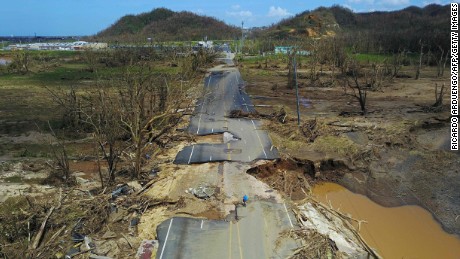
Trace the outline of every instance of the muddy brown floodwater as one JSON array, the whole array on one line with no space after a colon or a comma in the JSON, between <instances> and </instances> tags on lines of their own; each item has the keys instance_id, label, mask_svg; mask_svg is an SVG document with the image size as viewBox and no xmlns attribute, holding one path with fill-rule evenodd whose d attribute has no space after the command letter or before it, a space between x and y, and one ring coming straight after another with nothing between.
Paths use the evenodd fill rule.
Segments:
<instances>
[{"instance_id":1,"label":"muddy brown floodwater","mask_svg":"<svg viewBox=\"0 0 460 259\"><path fill-rule=\"evenodd\" d=\"M98 169L97 162L93 161L70 161L69 166L71 171L74 172L80 172L81 174L79 176L85 179L91 179L97 177L99 177L98 173ZM104 161L100 163L103 167L105 165Z\"/></svg>"},{"instance_id":2,"label":"muddy brown floodwater","mask_svg":"<svg viewBox=\"0 0 460 259\"><path fill-rule=\"evenodd\" d=\"M316 185L313 189L313 194L320 201L326 204L331 203L333 207L341 212L351 214L353 218L368 221L362 224L360 232L364 239L384 258L442 258L446 259L451 258L460 259L460 238L445 232L428 211L418 206L405 206L389 208L378 205L365 196L353 193L347 189L335 183L324 183Z\"/></svg>"}]
</instances>

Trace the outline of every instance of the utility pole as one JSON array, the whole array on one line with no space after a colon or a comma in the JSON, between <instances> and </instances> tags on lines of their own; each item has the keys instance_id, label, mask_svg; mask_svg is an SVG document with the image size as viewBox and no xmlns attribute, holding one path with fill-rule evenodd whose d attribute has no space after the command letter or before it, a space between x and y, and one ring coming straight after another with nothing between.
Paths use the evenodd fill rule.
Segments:
<instances>
[{"instance_id":1,"label":"utility pole","mask_svg":"<svg viewBox=\"0 0 460 259\"><path fill-rule=\"evenodd\" d=\"M241 53L243 53L243 49L244 33L244 28L243 30L244 21L242 21L241 32L241 45L240 49Z\"/></svg>"},{"instance_id":2,"label":"utility pole","mask_svg":"<svg viewBox=\"0 0 460 259\"><path fill-rule=\"evenodd\" d=\"M293 63L294 67L294 77L296 92L296 98L297 114L298 126L300 126L300 121L299 98L298 88L297 79L297 73L296 56L294 51Z\"/></svg>"}]
</instances>

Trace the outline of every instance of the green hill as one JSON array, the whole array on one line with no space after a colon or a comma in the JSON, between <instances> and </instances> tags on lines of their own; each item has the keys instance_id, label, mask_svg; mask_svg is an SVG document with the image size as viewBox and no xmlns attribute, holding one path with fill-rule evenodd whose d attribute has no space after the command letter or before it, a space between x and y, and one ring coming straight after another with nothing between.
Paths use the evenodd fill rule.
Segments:
<instances>
[{"instance_id":1,"label":"green hill","mask_svg":"<svg viewBox=\"0 0 460 259\"><path fill-rule=\"evenodd\" d=\"M239 31L236 27L230 26L212 17L202 16L189 12L176 12L163 8L158 8L150 12L137 15L127 15L118 20L116 23L94 36L99 40L109 41L136 42L141 42L148 38L152 38L156 41L202 40L206 35L210 39L231 39L238 35Z\"/></svg>"},{"instance_id":2,"label":"green hill","mask_svg":"<svg viewBox=\"0 0 460 259\"><path fill-rule=\"evenodd\" d=\"M284 20L270 27L261 34L265 37L270 37L274 39L287 39L300 40L308 38L320 38L340 34L351 45L365 51L397 51L401 49L416 51L420 48L419 44L420 40L427 48L436 49L440 46L444 49L449 47L450 13L450 6L432 4L421 8L412 6L399 11L383 12L355 13L345 7L335 6L329 8L321 7L311 11L306 11Z\"/></svg>"}]
</instances>

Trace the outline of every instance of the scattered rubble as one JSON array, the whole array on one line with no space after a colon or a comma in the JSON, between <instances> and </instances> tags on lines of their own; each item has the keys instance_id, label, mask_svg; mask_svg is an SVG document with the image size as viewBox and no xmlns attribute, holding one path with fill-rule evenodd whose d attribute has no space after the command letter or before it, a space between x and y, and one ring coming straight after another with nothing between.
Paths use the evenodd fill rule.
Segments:
<instances>
[{"instance_id":1,"label":"scattered rubble","mask_svg":"<svg viewBox=\"0 0 460 259\"><path fill-rule=\"evenodd\" d=\"M297 218L303 227L299 232L308 233L308 230L316 232L323 236L327 237L333 246L333 250L341 253L344 258L381 258L374 250L370 248L355 229L348 221L353 219L348 216L344 215L317 202L310 201L298 207L299 211L297 214ZM305 251L308 247L300 249L299 251ZM311 240L308 240L308 246L311 246Z\"/></svg>"},{"instance_id":2,"label":"scattered rubble","mask_svg":"<svg viewBox=\"0 0 460 259\"><path fill-rule=\"evenodd\" d=\"M203 185L204 186L199 186L196 188L188 188L190 189L186 190L186 193L190 193L192 194L198 198L203 199L208 199L215 195L216 189L216 187Z\"/></svg>"}]
</instances>

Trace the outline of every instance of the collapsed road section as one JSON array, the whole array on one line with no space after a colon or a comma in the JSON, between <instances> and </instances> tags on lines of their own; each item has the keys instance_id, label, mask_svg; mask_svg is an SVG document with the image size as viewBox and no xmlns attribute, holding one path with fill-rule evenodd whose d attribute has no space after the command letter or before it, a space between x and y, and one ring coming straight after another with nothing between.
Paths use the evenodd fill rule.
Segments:
<instances>
[{"instance_id":1,"label":"collapsed road section","mask_svg":"<svg viewBox=\"0 0 460 259\"><path fill-rule=\"evenodd\" d=\"M203 98L198 104L195 110L195 114L191 119L188 132L195 135L206 135L222 133L231 134L233 138L224 138L223 144L212 144L204 143L192 145L186 147L178 153L174 162L176 164L187 164L226 161L233 161L250 162L256 160L265 159L269 160L279 158L278 150L273 146L268 134L264 130L260 130L260 124L257 120L241 118L229 118L230 112L238 110L249 113L254 112L254 109L249 97L244 90L244 84L239 71L235 68L225 68L221 67L211 70L210 74L205 80L204 87L205 89Z\"/></svg>"},{"instance_id":2,"label":"collapsed road section","mask_svg":"<svg viewBox=\"0 0 460 259\"><path fill-rule=\"evenodd\" d=\"M162 222L157 228L157 236L159 243L156 258L303 258L307 255L317 255L319 249L325 253L340 250L354 258L378 257L364 249L359 241L349 234L344 234L340 227L336 230L336 224L318 220L321 232L300 220L307 214L302 214L270 186L245 173L252 165L279 158L279 154L267 133L260 129L261 123L255 120L243 118L230 118L234 110L250 114L255 111L248 96L245 92L240 74L236 68L220 66L211 70L204 83L205 92L195 109L195 114L191 119L187 132L201 136L215 134L222 134L222 143L199 143L186 147L179 151L174 161L176 165L189 168L212 162L220 162L218 172L201 172L204 177L216 180L215 193L219 193L219 198L213 198L206 188L202 188L204 195L197 195L196 190L192 188L186 191L204 200L209 199L218 203L216 207L220 215L219 219L191 218L192 214L185 217L178 214ZM320 219L321 211L313 213L313 209L308 208L308 215ZM332 235L331 239L324 236ZM233 55L227 53L227 58ZM227 59L226 64L232 63Z\"/></svg>"}]
</instances>

